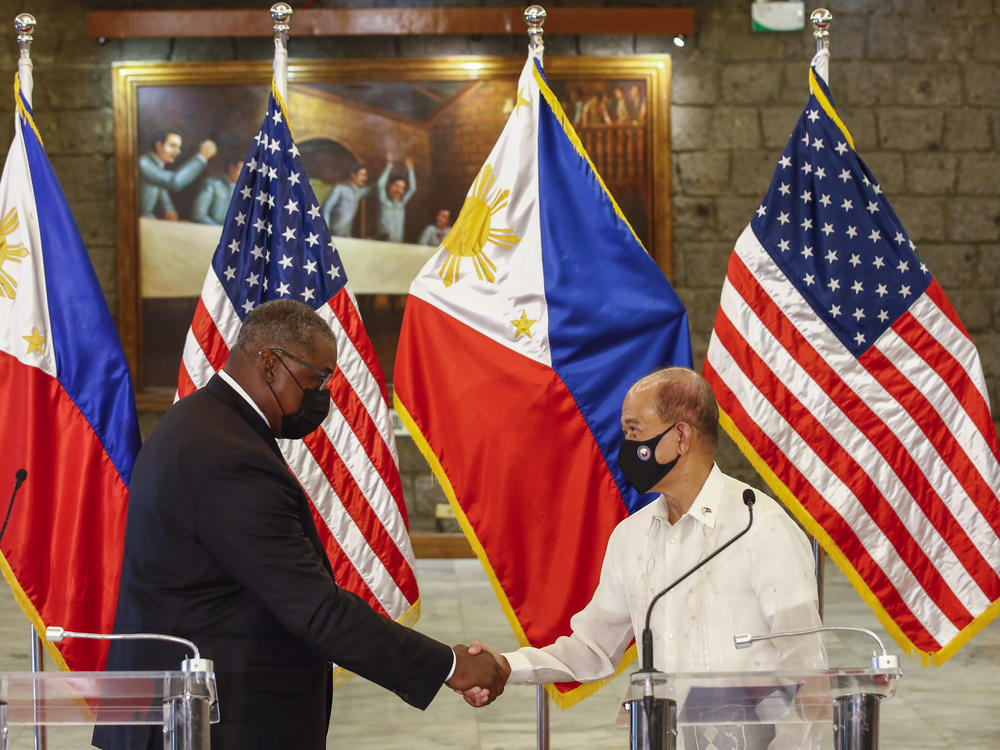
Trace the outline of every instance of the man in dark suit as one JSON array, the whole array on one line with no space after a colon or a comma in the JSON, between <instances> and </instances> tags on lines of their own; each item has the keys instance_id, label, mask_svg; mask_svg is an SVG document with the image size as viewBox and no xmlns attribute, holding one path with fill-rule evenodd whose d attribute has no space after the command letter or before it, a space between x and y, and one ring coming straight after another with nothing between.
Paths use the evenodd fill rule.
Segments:
<instances>
[{"instance_id":1,"label":"man in dark suit","mask_svg":"<svg viewBox=\"0 0 1000 750\"><path fill-rule=\"evenodd\" d=\"M287 299L262 304L247 316L225 366L204 388L179 401L166 414L139 452L132 475L122 575L115 632L161 632L193 640L215 665L222 723L211 727L213 749L324 748L331 705L331 660L394 692L407 702L423 710L444 683L455 689L493 685L493 698L502 690L503 679L495 659L485 654L470 656L463 645L451 648L375 613L362 599L338 587L318 537L307 499L281 456L275 437L302 438L321 423L331 403L327 383L336 366L336 340L322 319L305 305ZM109 652L108 669L177 669L185 655L182 647L155 641L115 641ZM97 727L93 744L109 750L163 747L160 727Z\"/></svg>"}]
</instances>

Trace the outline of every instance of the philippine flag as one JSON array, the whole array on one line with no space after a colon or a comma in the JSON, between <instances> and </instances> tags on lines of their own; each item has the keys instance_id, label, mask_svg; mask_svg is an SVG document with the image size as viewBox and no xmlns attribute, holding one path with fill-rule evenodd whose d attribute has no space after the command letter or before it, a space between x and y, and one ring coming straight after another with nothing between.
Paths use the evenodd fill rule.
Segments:
<instances>
[{"instance_id":1,"label":"philippine flag","mask_svg":"<svg viewBox=\"0 0 1000 750\"><path fill-rule=\"evenodd\" d=\"M22 64L21 76L15 79L16 104L15 133L0 180L0 483L5 499L17 470L25 468L28 476L13 506L0 548L0 567L29 619L40 632L52 624L76 631L111 632L118 591L130 472L140 441L129 370L104 297L65 198L43 148L30 107L30 68ZM61 669L96 670L103 668L107 645L100 641L71 640L49 650Z\"/></svg>"},{"instance_id":2,"label":"philippine flag","mask_svg":"<svg viewBox=\"0 0 1000 750\"><path fill-rule=\"evenodd\" d=\"M635 493L616 466L621 404L629 387L643 375L669 365L692 365L686 312L663 273L644 249L594 168L543 75L540 59L530 56L518 80L516 105L500 138L471 187L455 226L410 287L394 374L394 405L436 474L490 579L521 644L541 647L570 632L569 618L587 604L597 583L607 539L618 522L652 498ZM549 693L564 708L593 690L564 685Z\"/></svg>"}]
</instances>

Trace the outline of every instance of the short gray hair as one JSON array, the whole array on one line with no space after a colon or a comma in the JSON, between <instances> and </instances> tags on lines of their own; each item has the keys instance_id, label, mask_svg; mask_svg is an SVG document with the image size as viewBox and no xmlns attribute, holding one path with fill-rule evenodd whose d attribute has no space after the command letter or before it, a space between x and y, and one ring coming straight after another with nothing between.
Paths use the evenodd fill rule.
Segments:
<instances>
[{"instance_id":1,"label":"short gray hair","mask_svg":"<svg viewBox=\"0 0 1000 750\"><path fill-rule=\"evenodd\" d=\"M335 339L334 335L327 323L310 307L300 302L289 299L280 299L262 303L251 311L244 320L237 337L236 347L245 349L248 353L254 353L271 348L282 348L301 356L312 350L317 335Z\"/></svg>"},{"instance_id":2,"label":"short gray hair","mask_svg":"<svg viewBox=\"0 0 1000 750\"><path fill-rule=\"evenodd\" d=\"M655 406L658 417L666 423L682 421L692 425L697 432L709 438L713 446L717 446L719 439L718 430L719 416L717 403L708 381L693 370L683 367L669 367L653 373L647 378L654 382L656 387Z\"/></svg>"}]
</instances>

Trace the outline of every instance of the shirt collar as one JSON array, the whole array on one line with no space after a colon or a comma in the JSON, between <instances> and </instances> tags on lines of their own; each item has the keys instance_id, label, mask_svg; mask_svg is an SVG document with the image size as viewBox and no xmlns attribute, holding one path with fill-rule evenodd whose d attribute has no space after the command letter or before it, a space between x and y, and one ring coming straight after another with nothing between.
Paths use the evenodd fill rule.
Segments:
<instances>
[{"instance_id":1,"label":"shirt collar","mask_svg":"<svg viewBox=\"0 0 1000 750\"><path fill-rule=\"evenodd\" d=\"M223 370L219 370L217 374L258 413L267 425L270 424L262 410L236 380L231 377L228 373Z\"/></svg>"},{"instance_id":2,"label":"shirt collar","mask_svg":"<svg viewBox=\"0 0 1000 750\"><path fill-rule=\"evenodd\" d=\"M691 506L685 515L689 515L710 528L715 528L718 512L718 508L722 495L724 481L722 472L714 462L710 473Z\"/></svg>"},{"instance_id":3,"label":"shirt collar","mask_svg":"<svg viewBox=\"0 0 1000 750\"><path fill-rule=\"evenodd\" d=\"M721 500L724 481L724 476L718 466L714 462L711 471L688 510L678 520L678 524L684 517L689 516L706 526L714 529L718 513L718 507ZM661 496L657 515L662 516L663 520L667 519L666 499Z\"/></svg>"}]
</instances>

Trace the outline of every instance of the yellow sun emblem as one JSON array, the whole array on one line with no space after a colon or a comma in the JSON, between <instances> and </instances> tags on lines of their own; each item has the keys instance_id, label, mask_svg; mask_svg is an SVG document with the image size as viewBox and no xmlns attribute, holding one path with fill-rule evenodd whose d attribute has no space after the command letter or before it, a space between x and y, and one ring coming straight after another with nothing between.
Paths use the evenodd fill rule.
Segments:
<instances>
[{"instance_id":1,"label":"yellow sun emblem","mask_svg":"<svg viewBox=\"0 0 1000 750\"><path fill-rule=\"evenodd\" d=\"M3 268L3 264L8 261L20 263L22 259L28 255L28 251L22 243L8 244L8 236L18 228L18 220L16 209L12 208L0 221L0 294L11 299L16 297L17 281Z\"/></svg>"},{"instance_id":2,"label":"yellow sun emblem","mask_svg":"<svg viewBox=\"0 0 1000 750\"><path fill-rule=\"evenodd\" d=\"M485 254L484 249L488 241L508 249L514 247L520 240L511 228L493 229L490 218L508 204L510 191L504 188L490 195L495 179L491 165L486 164L474 182L472 190L465 200L457 221L442 243L449 255L439 272L446 287L457 281L462 258L472 257L478 278L494 283L496 266Z\"/></svg>"}]
</instances>

